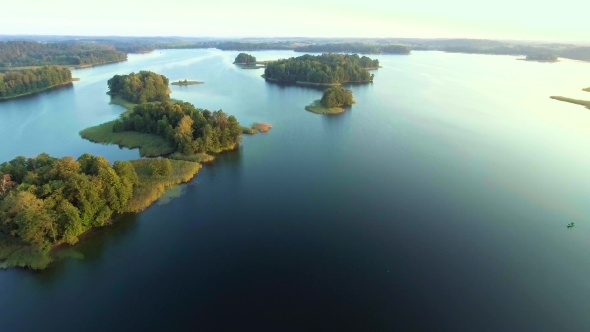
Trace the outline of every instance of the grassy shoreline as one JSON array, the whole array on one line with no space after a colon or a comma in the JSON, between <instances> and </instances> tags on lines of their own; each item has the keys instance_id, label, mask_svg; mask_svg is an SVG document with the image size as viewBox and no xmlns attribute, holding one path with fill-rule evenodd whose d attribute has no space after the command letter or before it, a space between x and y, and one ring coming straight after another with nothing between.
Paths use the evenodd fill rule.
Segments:
<instances>
[{"instance_id":1,"label":"grassy shoreline","mask_svg":"<svg viewBox=\"0 0 590 332\"><path fill-rule=\"evenodd\" d=\"M327 108L322 105L321 104L320 100L316 100L311 104L305 107L306 110L313 113L320 114L339 114L345 112L345 108L340 107L328 108Z\"/></svg>"},{"instance_id":2,"label":"grassy shoreline","mask_svg":"<svg viewBox=\"0 0 590 332\"><path fill-rule=\"evenodd\" d=\"M186 80L184 81L180 81L169 83L172 85L177 85L182 86L193 85L204 84L204 82L200 81L190 81Z\"/></svg>"},{"instance_id":3,"label":"grassy shoreline","mask_svg":"<svg viewBox=\"0 0 590 332\"><path fill-rule=\"evenodd\" d=\"M586 106L589 110L590 108L590 101L576 99L559 96L551 96L550 98L552 99L570 103L579 105Z\"/></svg>"},{"instance_id":4,"label":"grassy shoreline","mask_svg":"<svg viewBox=\"0 0 590 332\"><path fill-rule=\"evenodd\" d=\"M69 85L76 81L80 81L80 79L78 78L72 78L70 81L44 88L40 90L36 91L9 97L4 97L0 98L0 101L9 100L23 97L33 95L47 91L55 88Z\"/></svg>"}]
</instances>

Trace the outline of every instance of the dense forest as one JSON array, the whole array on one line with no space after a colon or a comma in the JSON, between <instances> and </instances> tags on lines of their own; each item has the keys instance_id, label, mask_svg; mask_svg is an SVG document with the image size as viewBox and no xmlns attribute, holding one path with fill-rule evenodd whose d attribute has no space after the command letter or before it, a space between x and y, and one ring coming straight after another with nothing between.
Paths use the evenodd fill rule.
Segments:
<instances>
[{"instance_id":1,"label":"dense forest","mask_svg":"<svg viewBox=\"0 0 590 332\"><path fill-rule=\"evenodd\" d=\"M168 89L169 80L164 76L148 71L141 71L138 73L132 73L128 75L116 75L107 82L110 95L120 95L122 98L131 102L140 104L147 102L164 101L169 100L169 87Z\"/></svg>"},{"instance_id":2,"label":"dense forest","mask_svg":"<svg viewBox=\"0 0 590 332\"><path fill-rule=\"evenodd\" d=\"M235 116L229 116L221 110L212 112L208 110L198 109L189 103L178 103L162 102L157 103L142 104L135 107L131 113L115 123L113 127L113 132L132 131L154 134L163 137L171 142L178 152L188 155L211 152L218 153L227 150L234 149L241 140L242 129Z\"/></svg>"},{"instance_id":3,"label":"dense forest","mask_svg":"<svg viewBox=\"0 0 590 332\"><path fill-rule=\"evenodd\" d=\"M352 91L343 88L339 86L329 88L324 92L320 102L323 107L330 108L348 106L352 105L354 102Z\"/></svg>"},{"instance_id":4,"label":"dense forest","mask_svg":"<svg viewBox=\"0 0 590 332\"><path fill-rule=\"evenodd\" d=\"M352 55L336 54L324 54L317 56L307 54L296 58L284 59L274 62L268 64L265 70L265 78L283 82L307 82L316 83L339 84L350 82L372 82L374 76L367 71L363 66L376 67L380 66L378 60L372 60L366 57L361 58L356 54Z\"/></svg>"},{"instance_id":5,"label":"dense forest","mask_svg":"<svg viewBox=\"0 0 590 332\"><path fill-rule=\"evenodd\" d=\"M10 41L6 42L0 42L0 67L40 66L49 65L93 65L126 60L127 54L116 51L113 46L91 43L64 42L62 43L42 43L22 41Z\"/></svg>"},{"instance_id":6,"label":"dense forest","mask_svg":"<svg viewBox=\"0 0 590 332\"><path fill-rule=\"evenodd\" d=\"M67 68L51 66L47 66L39 68L22 70L9 71L4 74L0 74L0 99L12 98L16 96L38 92L54 86L67 83L72 81L71 71Z\"/></svg>"},{"instance_id":7,"label":"dense forest","mask_svg":"<svg viewBox=\"0 0 590 332\"><path fill-rule=\"evenodd\" d=\"M115 162L113 166L102 157L85 154L76 160L71 157L56 159L44 153L34 158L18 157L11 161L0 164L0 246L5 251L7 247L20 248L20 254L29 257L39 253L46 253L53 245L64 242L72 245L78 241L77 235L92 227L99 227L108 223L113 213L125 212L133 194L133 190L138 181L135 169L130 162ZM42 268L33 262L31 268Z\"/></svg>"},{"instance_id":8,"label":"dense forest","mask_svg":"<svg viewBox=\"0 0 590 332\"><path fill-rule=\"evenodd\" d=\"M398 45L384 45L361 43L333 43L331 44L318 44L299 47L295 47L293 51L300 52L322 52L345 53L383 54L410 54L411 50L410 46Z\"/></svg>"},{"instance_id":9,"label":"dense forest","mask_svg":"<svg viewBox=\"0 0 590 332\"><path fill-rule=\"evenodd\" d=\"M256 62L256 57L253 56L245 53L240 53L235 59L234 63L239 64L252 64Z\"/></svg>"}]
</instances>

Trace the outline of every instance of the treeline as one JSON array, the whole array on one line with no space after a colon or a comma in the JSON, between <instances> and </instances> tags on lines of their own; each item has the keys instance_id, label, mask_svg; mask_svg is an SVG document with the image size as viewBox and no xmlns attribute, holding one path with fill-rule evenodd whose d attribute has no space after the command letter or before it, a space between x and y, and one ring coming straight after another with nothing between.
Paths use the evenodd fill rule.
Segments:
<instances>
[{"instance_id":1,"label":"treeline","mask_svg":"<svg viewBox=\"0 0 590 332\"><path fill-rule=\"evenodd\" d=\"M256 61L256 57L253 56L245 53L240 53L235 59L234 63L240 64L243 63L249 64L257 62Z\"/></svg>"},{"instance_id":2,"label":"treeline","mask_svg":"<svg viewBox=\"0 0 590 332\"><path fill-rule=\"evenodd\" d=\"M44 90L51 87L67 83L72 81L72 76L71 72L68 68L51 66L46 67L14 71L9 71L4 74L0 74L0 99L10 98L21 95L29 94Z\"/></svg>"},{"instance_id":3,"label":"treeline","mask_svg":"<svg viewBox=\"0 0 590 332\"><path fill-rule=\"evenodd\" d=\"M330 108L348 106L352 105L354 102L352 91L343 88L338 86L328 88L324 93L320 101L323 107Z\"/></svg>"},{"instance_id":4,"label":"treeline","mask_svg":"<svg viewBox=\"0 0 590 332\"><path fill-rule=\"evenodd\" d=\"M241 140L242 129L236 118L228 115L221 110L212 112L208 110L198 109L189 103L180 103L160 102L162 103L143 104L136 106L129 115L116 122L113 126L113 132L132 131L154 134L163 137L171 142L178 152L187 155L212 152L217 153L235 148Z\"/></svg>"},{"instance_id":5,"label":"treeline","mask_svg":"<svg viewBox=\"0 0 590 332\"><path fill-rule=\"evenodd\" d=\"M333 43L329 44L319 44L303 46L294 48L294 51L299 52L321 52L344 53L354 53L377 54L410 54L411 50L410 46L400 45L384 45L360 43Z\"/></svg>"},{"instance_id":6,"label":"treeline","mask_svg":"<svg viewBox=\"0 0 590 332\"><path fill-rule=\"evenodd\" d=\"M217 44L213 46L221 50L242 51L270 50L293 50L292 43L288 42L262 42L258 43L252 42L222 42Z\"/></svg>"},{"instance_id":7,"label":"treeline","mask_svg":"<svg viewBox=\"0 0 590 332\"><path fill-rule=\"evenodd\" d=\"M75 160L71 157L56 159L44 153L34 158L17 157L12 161L0 164L0 248L18 248L18 254L29 258L16 258L27 262L33 268L42 268L49 262L31 262L31 257L48 252L53 245L65 242L72 245L78 241L77 236L92 227L100 227L108 223L113 214L127 212L127 206L133 195L134 186L138 183L138 177L132 163L116 161L112 167L103 157L86 154ZM3 257L8 253L2 252Z\"/></svg>"},{"instance_id":8,"label":"treeline","mask_svg":"<svg viewBox=\"0 0 590 332\"><path fill-rule=\"evenodd\" d=\"M40 66L51 65L93 65L126 60L128 56L124 53L118 52L113 46L94 43L78 43L74 42L52 43L42 43L22 41L10 41L6 42L0 42L0 67Z\"/></svg>"},{"instance_id":9,"label":"treeline","mask_svg":"<svg viewBox=\"0 0 590 332\"><path fill-rule=\"evenodd\" d=\"M110 95L119 95L124 99L139 104L147 102L164 101L169 100L169 87L168 89L169 80L164 76L148 71L141 71L138 73L132 73L128 75L116 75L107 82Z\"/></svg>"},{"instance_id":10,"label":"treeline","mask_svg":"<svg viewBox=\"0 0 590 332\"><path fill-rule=\"evenodd\" d=\"M265 78L268 79L283 82L307 82L316 83L339 84L350 82L372 82L374 75L370 74L363 66L374 67L380 66L378 60L372 60L367 57L360 58L357 54L352 55L338 54L324 54L317 56L307 54L296 58L284 59L274 62L268 64L265 70Z\"/></svg>"}]
</instances>

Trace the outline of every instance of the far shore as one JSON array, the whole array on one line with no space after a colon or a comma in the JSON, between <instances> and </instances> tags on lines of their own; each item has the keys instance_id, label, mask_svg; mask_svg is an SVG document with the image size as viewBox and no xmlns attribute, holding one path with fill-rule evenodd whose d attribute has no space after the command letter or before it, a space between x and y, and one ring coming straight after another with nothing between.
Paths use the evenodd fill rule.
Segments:
<instances>
[{"instance_id":1,"label":"far shore","mask_svg":"<svg viewBox=\"0 0 590 332\"><path fill-rule=\"evenodd\" d=\"M204 84L204 82L200 81L193 81L183 80L185 81L179 80L181 81L172 82L171 85L181 85L179 86L193 85Z\"/></svg>"}]
</instances>

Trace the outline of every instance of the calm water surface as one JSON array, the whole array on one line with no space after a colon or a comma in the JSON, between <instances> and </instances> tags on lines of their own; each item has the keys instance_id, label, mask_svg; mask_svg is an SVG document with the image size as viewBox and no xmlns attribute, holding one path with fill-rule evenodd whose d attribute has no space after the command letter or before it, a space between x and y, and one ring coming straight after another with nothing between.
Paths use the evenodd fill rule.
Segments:
<instances>
[{"instance_id":1,"label":"calm water surface","mask_svg":"<svg viewBox=\"0 0 590 332\"><path fill-rule=\"evenodd\" d=\"M166 204L156 204L140 214L126 216L115 226L94 232L66 253L72 256L39 273L13 269L0 272L0 329L4 331L122 330L277 331L581 331L590 330L590 175L590 111L580 106L553 101L547 96L556 95L590 99L590 94L580 90L589 85L590 64L565 60L555 64L516 61L514 57L415 52L410 56L378 56L384 68L377 71L374 84L350 86L358 103L341 116L321 116L306 112L303 107L322 95L315 89L264 83L261 70L241 70L230 64L237 53L212 50L166 50L131 57L128 62L74 71L80 82L36 96L0 103L0 162L44 152L59 156L99 153L111 161L138 158L138 151L88 143L77 136L81 129L115 118L123 109L107 103L106 82L111 76L146 69L177 79L202 80L206 84L186 87L172 86L172 97L190 102L201 108L220 109L237 116L244 125L259 120L273 124L271 132L246 138L239 152L225 154L203 169L179 197ZM291 52L252 52L258 59L267 60L296 55ZM568 222L576 222L574 229L565 229Z\"/></svg>"}]
</instances>

